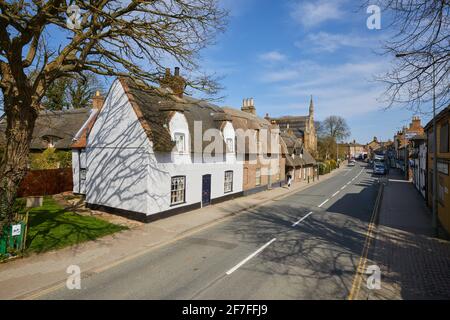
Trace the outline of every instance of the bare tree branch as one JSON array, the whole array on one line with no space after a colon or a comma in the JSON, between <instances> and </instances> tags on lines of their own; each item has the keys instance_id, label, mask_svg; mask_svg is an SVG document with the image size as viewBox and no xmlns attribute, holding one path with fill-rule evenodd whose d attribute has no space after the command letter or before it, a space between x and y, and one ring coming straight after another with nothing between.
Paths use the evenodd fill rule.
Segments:
<instances>
[{"instance_id":1,"label":"bare tree branch","mask_svg":"<svg viewBox=\"0 0 450 320\"><path fill-rule=\"evenodd\" d=\"M386 101L389 107L395 104L405 105L415 112L424 112L423 105L432 99L433 88L435 87L438 107L444 107L450 104L450 84L449 80L450 60L450 2L446 0L377 0L377 4L382 7L383 12L392 14L392 22L389 27L396 31L394 36L385 43L383 54L393 57L399 55L403 56L396 59L394 67L387 73L378 79L386 84ZM433 71L437 76L433 83Z\"/></svg>"}]
</instances>

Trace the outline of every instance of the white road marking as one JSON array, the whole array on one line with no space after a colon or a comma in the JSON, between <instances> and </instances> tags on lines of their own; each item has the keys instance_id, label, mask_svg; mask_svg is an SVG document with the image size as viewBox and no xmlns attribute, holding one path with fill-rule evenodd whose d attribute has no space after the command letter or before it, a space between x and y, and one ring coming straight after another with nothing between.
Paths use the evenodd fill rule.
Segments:
<instances>
[{"instance_id":1,"label":"white road marking","mask_svg":"<svg viewBox=\"0 0 450 320\"><path fill-rule=\"evenodd\" d=\"M334 197L339 194L340 190L336 192L331 196Z\"/></svg>"},{"instance_id":2,"label":"white road marking","mask_svg":"<svg viewBox=\"0 0 450 320\"><path fill-rule=\"evenodd\" d=\"M317 207L321 208L319 207L321 207L329 201L331 199L327 199Z\"/></svg>"},{"instance_id":3,"label":"white road marking","mask_svg":"<svg viewBox=\"0 0 450 320\"><path fill-rule=\"evenodd\" d=\"M243 260L234 267L225 273L228 275L232 274L235 271L247 262L258 254L275 241L276 241L276 238L274 238L259 249Z\"/></svg>"},{"instance_id":4,"label":"white road marking","mask_svg":"<svg viewBox=\"0 0 450 320\"><path fill-rule=\"evenodd\" d=\"M310 212L299 220L300 221L295 222L292 226L293 227L297 226L297 225L307 218L309 216L314 213L312 211Z\"/></svg>"},{"instance_id":5,"label":"white road marking","mask_svg":"<svg viewBox=\"0 0 450 320\"><path fill-rule=\"evenodd\" d=\"M354 177L344 185L341 189L342 190L347 186L351 184L353 182L361 175L364 170L365 169L361 169L361 171Z\"/></svg>"}]
</instances>

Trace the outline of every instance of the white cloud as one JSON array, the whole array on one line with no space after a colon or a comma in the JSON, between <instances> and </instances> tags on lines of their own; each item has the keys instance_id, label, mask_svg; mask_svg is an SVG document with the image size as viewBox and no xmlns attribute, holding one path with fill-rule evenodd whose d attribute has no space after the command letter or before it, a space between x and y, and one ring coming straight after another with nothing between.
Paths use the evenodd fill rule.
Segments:
<instances>
[{"instance_id":1,"label":"white cloud","mask_svg":"<svg viewBox=\"0 0 450 320\"><path fill-rule=\"evenodd\" d=\"M355 47L353 48L371 47L377 42L377 38L375 41L372 39L364 38L354 34L333 34L321 31L317 33L311 33L307 35L306 39L300 42L296 42L295 44L298 48L306 50L311 50L317 52L329 52L331 53L342 47Z\"/></svg>"},{"instance_id":2,"label":"white cloud","mask_svg":"<svg viewBox=\"0 0 450 320\"><path fill-rule=\"evenodd\" d=\"M383 91L383 87L373 80L373 76L382 72L388 65L386 61L375 60L371 61L355 61L342 64L328 65L318 64L312 61L302 61L291 64L288 72L280 71L278 75L276 70L270 70L261 77L263 81L272 83L272 97L287 100L307 101L311 94L315 97L317 113L319 119L331 114L338 114L349 118L377 110L382 106L378 100ZM295 114L294 110L299 110L299 104L293 103L277 110L281 114L289 113Z\"/></svg>"},{"instance_id":3,"label":"white cloud","mask_svg":"<svg viewBox=\"0 0 450 320\"><path fill-rule=\"evenodd\" d=\"M263 82L270 83L280 82L298 79L300 73L296 70L280 70L278 71L270 71L266 73L265 74L262 80Z\"/></svg>"},{"instance_id":4,"label":"white cloud","mask_svg":"<svg viewBox=\"0 0 450 320\"><path fill-rule=\"evenodd\" d=\"M284 61L286 58L287 57L283 54L277 51L271 51L269 52L264 53L260 55L259 54L259 59L263 61L270 62L277 62Z\"/></svg>"},{"instance_id":5,"label":"white cloud","mask_svg":"<svg viewBox=\"0 0 450 320\"><path fill-rule=\"evenodd\" d=\"M296 22L302 25L307 28L316 26L326 21L331 20L335 20L340 19L345 15L341 8L342 0L320 0L318 1L302 1L296 2L294 6L292 11L291 16Z\"/></svg>"}]
</instances>

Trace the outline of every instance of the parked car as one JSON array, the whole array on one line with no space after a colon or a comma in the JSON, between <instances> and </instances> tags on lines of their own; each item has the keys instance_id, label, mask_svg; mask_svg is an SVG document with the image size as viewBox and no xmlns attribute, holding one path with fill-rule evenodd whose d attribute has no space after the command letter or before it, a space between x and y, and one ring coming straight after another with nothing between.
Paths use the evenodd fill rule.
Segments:
<instances>
[{"instance_id":1,"label":"parked car","mask_svg":"<svg viewBox=\"0 0 450 320\"><path fill-rule=\"evenodd\" d=\"M380 162L374 162L373 171L374 175L375 174L385 175L386 173L386 168L384 163Z\"/></svg>"}]
</instances>

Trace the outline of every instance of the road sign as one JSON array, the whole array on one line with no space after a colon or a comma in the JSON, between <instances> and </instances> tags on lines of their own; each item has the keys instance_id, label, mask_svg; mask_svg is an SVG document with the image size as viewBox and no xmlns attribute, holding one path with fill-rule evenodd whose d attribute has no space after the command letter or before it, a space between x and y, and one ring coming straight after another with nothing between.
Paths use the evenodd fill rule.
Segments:
<instances>
[{"instance_id":1,"label":"road sign","mask_svg":"<svg viewBox=\"0 0 450 320\"><path fill-rule=\"evenodd\" d=\"M12 236L20 236L21 234L22 227L21 224L15 224L17 225L12 225Z\"/></svg>"}]
</instances>

